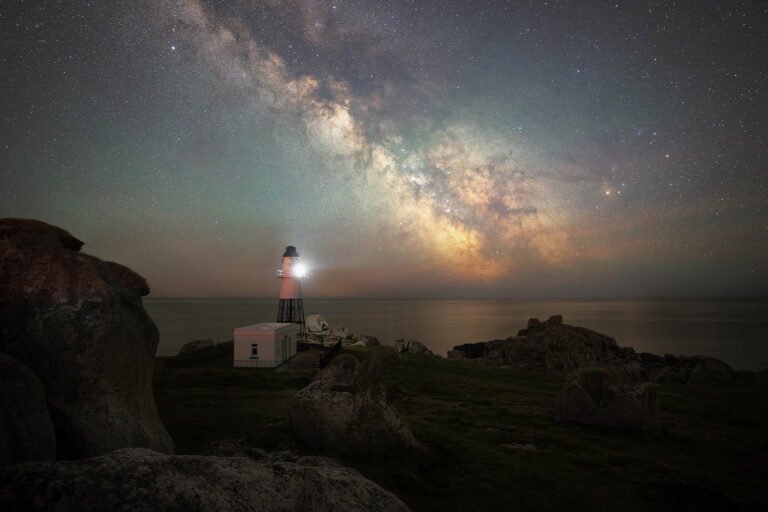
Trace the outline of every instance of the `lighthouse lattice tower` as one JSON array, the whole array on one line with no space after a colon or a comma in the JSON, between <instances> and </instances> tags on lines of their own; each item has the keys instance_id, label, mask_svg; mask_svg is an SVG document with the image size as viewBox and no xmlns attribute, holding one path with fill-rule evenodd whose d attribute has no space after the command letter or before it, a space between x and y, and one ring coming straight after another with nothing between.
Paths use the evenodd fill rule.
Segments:
<instances>
[{"instance_id":1,"label":"lighthouse lattice tower","mask_svg":"<svg viewBox=\"0 0 768 512\"><path fill-rule=\"evenodd\" d=\"M278 323L296 323L298 327L298 342L302 344L306 343L307 336L301 289L301 280L306 272L295 246L288 246L282 258L282 268L277 271L277 276L281 281L281 285L277 319Z\"/></svg>"}]
</instances>

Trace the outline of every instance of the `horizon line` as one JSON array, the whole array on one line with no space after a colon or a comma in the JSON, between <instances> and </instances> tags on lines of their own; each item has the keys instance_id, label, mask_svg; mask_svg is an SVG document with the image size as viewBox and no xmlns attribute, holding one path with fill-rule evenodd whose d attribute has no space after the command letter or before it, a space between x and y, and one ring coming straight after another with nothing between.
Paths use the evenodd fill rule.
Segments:
<instances>
[{"instance_id":1,"label":"horizon line","mask_svg":"<svg viewBox=\"0 0 768 512\"><path fill-rule=\"evenodd\" d=\"M742 295L738 296L730 295L719 296L708 295L704 296L609 296L537 297L407 297L304 297L304 300L315 301L391 301L395 300L402 301L464 301L468 300L477 301L612 301L645 300L671 301L676 300L768 300L768 296L760 295ZM143 300L205 300L210 301L214 300L231 301L237 300L246 301L257 301L278 300L277 297L234 297L213 296L209 297L201 296L166 296L160 297L144 296Z\"/></svg>"}]
</instances>

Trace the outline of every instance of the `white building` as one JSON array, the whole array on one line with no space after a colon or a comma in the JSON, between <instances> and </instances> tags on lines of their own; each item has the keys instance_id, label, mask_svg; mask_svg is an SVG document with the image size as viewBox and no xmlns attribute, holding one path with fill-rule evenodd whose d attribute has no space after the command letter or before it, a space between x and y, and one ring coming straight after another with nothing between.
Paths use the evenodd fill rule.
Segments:
<instances>
[{"instance_id":1,"label":"white building","mask_svg":"<svg viewBox=\"0 0 768 512\"><path fill-rule=\"evenodd\" d=\"M234 348L233 363L234 367L274 367L278 366L296 354L298 325L294 323L262 323L234 329Z\"/></svg>"}]
</instances>

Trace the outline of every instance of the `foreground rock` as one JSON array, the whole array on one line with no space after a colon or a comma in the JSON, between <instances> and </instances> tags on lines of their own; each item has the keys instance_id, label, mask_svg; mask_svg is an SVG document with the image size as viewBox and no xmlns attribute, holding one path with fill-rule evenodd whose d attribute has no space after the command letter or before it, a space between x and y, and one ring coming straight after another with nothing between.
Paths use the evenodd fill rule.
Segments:
<instances>
[{"instance_id":1,"label":"foreground rock","mask_svg":"<svg viewBox=\"0 0 768 512\"><path fill-rule=\"evenodd\" d=\"M310 447L360 460L366 460L377 456L394 454L420 448L411 431L396 409L386 402L386 391L382 382L383 376L389 366L396 363L399 357L391 348L377 347L363 364L359 363L356 357L350 354L338 355L325 369L320 372L312 383L297 394L290 406L290 421L294 433L301 442Z\"/></svg>"},{"instance_id":2,"label":"foreground rock","mask_svg":"<svg viewBox=\"0 0 768 512\"><path fill-rule=\"evenodd\" d=\"M81 242L62 229L35 220L1 219L0 227L0 351L9 354L31 370L41 382L48 411L55 431L58 458L82 458L105 453L123 447L146 447L165 452L172 452L172 442L158 417L152 391L152 370L158 339L158 330L143 308L141 297L149 293L148 285L143 278L124 266L80 253Z\"/></svg>"},{"instance_id":3,"label":"foreground rock","mask_svg":"<svg viewBox=\"0 0 768 512\"><path fill-rule=\"evenodd\" d=\"M690 375L688 382L693 383L730 383L736 381L736 373L729 365L722 361L715 358L707 357L703 357L697 361Z\"/></svg>"},{"instance_id":4,"label":"foreground rock","mask_svg":"<svg viewBox=\"0 0 768 512\"><path fill-rule=\"evenodd\" d=\"M562 316L556 315L544 322L534 319L529 320L527 328L520 330L516 336L501 340L461 345L448 352L448 359L472 359L493 364L504 365L519 369L544 371L555 373L569 373L581 368L601 367L607 370L620 380L706 384L733 382L737 379L746 380L757 380L758 376L752 375L740 377L729 365L715 358L696 356L692 357L638 353L630 347L620 347L614 338L592 330L563 323Z\"/></svg>"},{"instance_id":5,"label":"foreground rock","mask_svg":"<svg viewBox=\"0 0 768 512\"><path fill-rule=\"evenodd\" d=\"M13 357L0 353L0 465L7 465L29 460L54 460L56 455L55 433L47 408L42 383L32 371Z\"/></svg>"},{"instance_id":6,"label":"foreground rock","mask_svg":"<svg viewBox=\"0 0 768 512\"><path fill-rule=\"evenodd\" d=\"M603 368L584 368L573 373L556 398L554 415L559 418L580 423L630 429L654 428L658 411L657 386L649 383L639 384L616 384L612 374Z\"/></svg>"},{"instance_id":7,"label":"foreground rock","mask_svg":"<svg viewBox=\"0 0 768 512\"><path fill-rule=\"evenodd\" d=\"M398 498L352 469L340 466L334 460L317 457L297 457L284 454L273 455L260 460L244 457L190 456L170 456L144 449L134 448L119 450L104 456L73 462L28 463L0 469L0 509L8 511L45 510L95 512L114 510L149 511L174 510L191 512L221 510L233 512L248 511L350 511L365 510L385 512L409 510Z\"/></svg>"}]
</instances>

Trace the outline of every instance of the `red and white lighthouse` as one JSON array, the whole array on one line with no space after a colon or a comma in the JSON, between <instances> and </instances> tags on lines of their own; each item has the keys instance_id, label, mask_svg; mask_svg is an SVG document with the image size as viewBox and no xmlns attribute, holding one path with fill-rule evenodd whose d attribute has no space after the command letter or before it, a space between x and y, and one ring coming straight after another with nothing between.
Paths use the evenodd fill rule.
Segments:
<instances>
[{"instance_id":1,"label":"red and white lighthouse","mask_svg":"<svg viewBox=\"0 0 768 512\"><path fill-rule=\"evenodd\" d=\"M298 327L298 343L306 343L306 330L301 288L301 280L306 274L306 268L301 261L295 246L288 246L282 258L282 268L276 272L281 282L277 320L280 323L296 323Z\"/></svg>"}]
</instances>

